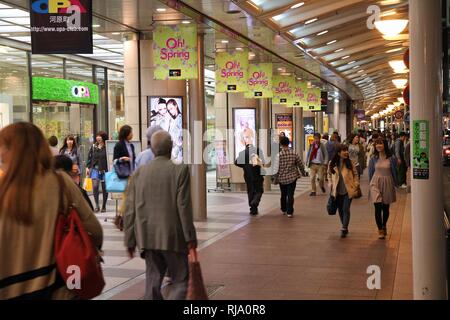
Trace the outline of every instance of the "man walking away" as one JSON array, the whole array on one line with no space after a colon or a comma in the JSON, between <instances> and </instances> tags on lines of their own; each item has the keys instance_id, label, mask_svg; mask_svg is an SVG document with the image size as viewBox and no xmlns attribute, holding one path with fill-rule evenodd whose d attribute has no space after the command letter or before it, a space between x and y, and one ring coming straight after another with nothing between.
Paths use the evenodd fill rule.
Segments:
<instances>
[{"instance_id":1,"label":"man walking away","mask_svg":"<svg viewBox=\"0 0 450 320\"><path fill-rule=\"evenodd\" d=\"M321 133L314 133L314 142L310 145L309 150L307 156L307 165L310 169L311 173L311 185L312 191L309 196L316 196L316 177L318 176L319 180L319 184L322 191L324 194L326 191L324 185L324 170L328 163L328 153L325 146L321 141Z\"/></svg>"},{"instance_id":2,"label":"man walking away","mask_svg":"<svg viewBox=\"0 0 450 320\"><path fill-rule=\"evenodd\" d=\"M244 179L246 183L248 196L248 200L250 208L250 215L254 216L258 214L258 207L264 191L263 182L264 184L264 179L260 172L264 162L264 158L262 152L252 144L252 137L243 136L246 146L245 150L241 151L238 157L235 161L235 165L243 169L244 173Z\"/></svg>"},{"instance_id":3,"label":"man walking away","mask_svg":"<svg viewBox=\"0 0 450 320\"><path fill-rule=\"evenodd\" d=\"M405 132L401 132L399 138L395 141L395 145L394 149L395 153L395 157L397 158L397 170L399 186L402 188L406 188L406 175L407 167L405 159L405 142L407 137L406 136Z\"/></svg>"},{"instance_id":4,"label":"man walking away","mask_svg":"<svg viewBox=\"0 0 450 320\"><path fill-rule=\"evenodd\" d=\"M196 248L197 244L196 232L193 221L190 184L190 175L188 166L184 164L177 165L170 161L173 143L170 134L165 131L158 131L151 137L151 148L156 158L148 164L141 167L136 171L131 179L126 200L126 209L124 217L125 244L131 258L137 245L146 263L146 285L145 300L162 300L161 285L166 269L171 277L172 283L168 300L182 300L186 299L189 270L188 272L188 250Z\"/></svg>"}]
</instances>

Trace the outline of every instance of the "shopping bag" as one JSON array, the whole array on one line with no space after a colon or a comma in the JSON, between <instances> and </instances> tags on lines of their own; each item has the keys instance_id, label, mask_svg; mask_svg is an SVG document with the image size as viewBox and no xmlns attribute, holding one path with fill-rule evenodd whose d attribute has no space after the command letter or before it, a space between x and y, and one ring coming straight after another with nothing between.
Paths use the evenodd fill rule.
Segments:
<instances>
[{"instance_id":1,"label":"shopping bag","mask_svg":"<svg viewBox=\"0 0 450 320\"><path fill-rule=\"evenodd\" d=\"M336 198L330 195L329 199L328 200L327 207L327 211L329 215L335 215L338 209L337 204Z\"/></svg>"},{"instance_id":2,"label":"shopping bag","mask_svg":"<svg viewBox=\"0 0 450 320\"><path fill-rule=\"evenodd\" d=\"M187 300L208 300L208 296L204 284L200 264L198 260L197 253L196 249L189 249L189 278L187 294Z\"/></svg>"},{"instance_id":3,"label":"shopping bag","mask_svg":"<svg viewBox=\"0 0 450 320\"><path fill-rule=\"evenodd\" d=\"M88 192L92 192L93 190L92 179L88 177L86 177L84 181L83 189Z\"/></svg>"},{"instance_id":4,"label":"shopping bag","mask_svg":"<svg viewBox=\"0 0 450 320\"><path fill-rule=\"evenodd\" d=\"M126 189L128 183L128 179L120 179L117 175L115 171L114 166L112 170L113 171L107 172L105 173L105 177L106 191L109 193L124 193Z\"/></svg>"}]
</instances>

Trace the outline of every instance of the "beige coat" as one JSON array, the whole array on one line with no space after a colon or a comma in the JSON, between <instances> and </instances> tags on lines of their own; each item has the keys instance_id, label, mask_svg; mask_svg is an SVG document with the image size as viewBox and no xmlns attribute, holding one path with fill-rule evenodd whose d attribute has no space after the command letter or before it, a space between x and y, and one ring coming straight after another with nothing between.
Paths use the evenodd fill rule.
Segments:
<instances>
[{"instance_id":1,"label":"beige coat","mask_svg":"<svg viewBox=\"0 0 450 320\"><path fill-rule=\"evenodd\" d=\"M350 200L356 196L359 186L359 181L358 174L355 163L352 160L352 165L353 171L350 170L344 165L342 169L342 175ZM331 195L336 198L336 191L339 181L340 176L339 174L339 170L336 166L334 175L330 170L330 166L328 166L328 179L330 183L331 191Z\"/></svg>"},{"instance_id":2,"label":"beige coat","mask_svg":"<svg viewBox=\"0 0 450 320\"><path fill-rule=\"evenodd\" d=\"M196 233L193 220L190 186L190 173L187 165L176 165L169 159L165 157L156 157L152 162L139 168L134 174L131 180L126 198L126 203L124 219L125 246L129 248L137 247L141 250L160 250L187 253L187 242L196 241Z\"/></svg>"},{"instance_id":3,"label":"beige coat","mask_svg":"<svg viewBox=\"0 0 450 320\"><path fill-rule=\"evenodd\" d=\"M6 217L4 213L0 211L0 282L10 277L53 265L55 261L54 252L54 237L60 190L56 176L52 173L48 173L43 176L37 178L33 191L33 222L29 227L18 223L14 220ZM103 239L103 232L100 224L77 187L68 175L62 173L66 187L66 192L70 192L71 196L86 230L92 237L94 243L97 247L101 247ZM49 273L33 279L5 286L0 286L0 300L13 298L38 291L48 287L55 282L56 268ZM53 299L65 299L73 297L65 287L54 293ZM24 202L30 199L23 199Z\"/></svg>"}]
</instances>

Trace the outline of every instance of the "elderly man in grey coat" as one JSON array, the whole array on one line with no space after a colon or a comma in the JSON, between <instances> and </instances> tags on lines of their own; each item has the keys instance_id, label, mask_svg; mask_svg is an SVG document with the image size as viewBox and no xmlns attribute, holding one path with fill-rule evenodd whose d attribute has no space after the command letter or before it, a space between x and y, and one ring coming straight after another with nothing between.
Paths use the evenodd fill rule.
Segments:
<instances>
[{"instance_id":1,"label":"elderly man in grey coat","mask_svg":"<svg viewBox=\"0 0 450 320\"><path fill-rule=\"evenodd\" d=\"M159 125L154 125L149 127L148 128L146 133L148 144L148 149L147 149L143 151L137 156L136 161L136 168L139 168L151 162L154 158L155 157L153 152L151 149L151 139L154 133L158 131L163 130Z\"/></svg>"},{"instance_id":2,"label":"elderly man in grey coat","mask_svg":"<svg viewBox=\"0 0 450 320\"><path fill-rule=\"evenodd\" d=\"M176 165L170 160L173 142L169 133L165 131L158 131L151 137L151 147L156 158L148 164L141 167L136 171L131 179L126 200L126 208L124 218L125 244L131 257L132 257L137 246L146 262L146 300L162 300L161 285L166 269L172 278L172 284L168 300L182 300L186 298L189 271L188 270L188 253L190 249L195 249L197 245L196 231L193 221L193 217L190 186L190 175L188 166L184 164Z\"/></svg>"}]
</instances>

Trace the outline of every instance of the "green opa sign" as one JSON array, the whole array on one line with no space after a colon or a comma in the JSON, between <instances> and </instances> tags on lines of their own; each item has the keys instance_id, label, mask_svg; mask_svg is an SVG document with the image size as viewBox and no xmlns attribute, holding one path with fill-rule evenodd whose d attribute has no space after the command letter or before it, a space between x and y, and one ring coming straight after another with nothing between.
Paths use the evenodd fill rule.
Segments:
<instances>
[{"instance_id":1,"label":"green opa sign","mask_svg":"<svg viewBox=\"0 0 450 320\"><path fill-rule=\"evenodd\" d=\"M99 104L99 93L98 86L92 83L69 80L41 77L32 77L32 100L40 100L64 102L76 102L90 104Z\"/></svg>"}]
</instances>

